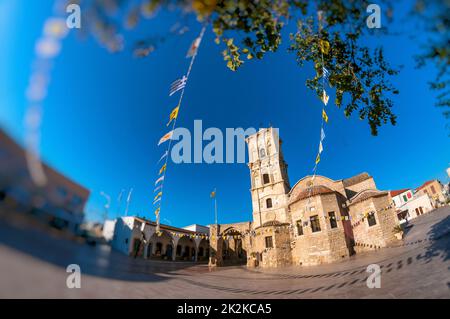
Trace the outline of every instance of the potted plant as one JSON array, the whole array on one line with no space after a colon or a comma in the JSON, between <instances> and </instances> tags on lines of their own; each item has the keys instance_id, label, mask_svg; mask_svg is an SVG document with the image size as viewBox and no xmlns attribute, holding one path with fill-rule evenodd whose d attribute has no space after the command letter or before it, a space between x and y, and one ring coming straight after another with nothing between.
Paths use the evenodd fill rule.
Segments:
<instances>
[{"instance_id":1,"label":"potted plant","mask_svg":"<svg viewBox=\"0 0 450 319\"><path fill-rule=\"evenodd\" d=\"M403 229L400 225L396 225L398 226L395 226L393 231L395 236L398 240L402 240L403 238L404 233Z\"/></svg>"}]
</instances>

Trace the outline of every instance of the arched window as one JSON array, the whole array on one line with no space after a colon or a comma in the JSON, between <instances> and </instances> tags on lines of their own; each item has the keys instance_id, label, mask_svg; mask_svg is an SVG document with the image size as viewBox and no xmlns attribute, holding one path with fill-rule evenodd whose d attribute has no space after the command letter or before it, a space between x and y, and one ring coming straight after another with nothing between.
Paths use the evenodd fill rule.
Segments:
<instances>
[{"instance_id":1,"label":"arched window","mask_svg":"<svg viewBox=\"0 0 450 319\"><path fill-rule=\"evenodd\" d=\"M270 183L270 179L269 174L263 174L263 184L267 184Z\"/></svg>"},{"instance_id":2,"label":"arched window","mask_svg":"<svg viewBox=\"0 0 450 319\"><path fill-rule=\"evenodd\" d=\"M269 198L267 199L266 200L266 207L268 208L272 208L272 200L273 199Z\"/></svg>"},{"instance_id":3,"label":"arched window","mask_svg":"<svg viewBox=\"0 0 450 319\"><path fill-rule=\"evenodd\" d=\"M260 158L264 158L266 155L265 149L263 148L261 148L260 151Z\"/></svg>"}]
</instances>

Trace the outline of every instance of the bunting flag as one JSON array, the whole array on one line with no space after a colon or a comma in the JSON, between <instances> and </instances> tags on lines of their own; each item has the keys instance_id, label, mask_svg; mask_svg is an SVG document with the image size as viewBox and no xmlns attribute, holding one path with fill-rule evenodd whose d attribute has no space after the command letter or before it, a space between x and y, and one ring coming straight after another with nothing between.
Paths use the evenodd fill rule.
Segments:
<instances>
[{"instance_id":1,"label":"bunting flag","mask_svg":"<svg viewBox=\"0 0 450 319\"><path fill-rule=\"evenodd\" d=\"M316 161L315 160L316 166L320 161L320 154L317 154Z\"/></svg>"},{"instance_id":2,"label":"bunting flag","mask_svg":"<svg viewBox=\"0 0 450 319\"><path fill-rule=\"evenodd\" d=\"M170 87L169 96L171 96L177 92L182 89L186 86L187 78L188 77L184 76L182 78L177 80L172 83Z\"/></svg>"},{"instance_id":3,"label":"bunting flag","mask_svg":"<svg viewBox=\"0 0 450 319\"><path fill-rule=\"evenodd\" d=\"M330 72L329 74L329 72L324 65L322 69L323 74L323 78L326 80L328 80Z\"/></svg>"},{"instance_id":4,"label":"bunting flag","mask_svg":"<svg viewBox=\"0 0 450 319\"><path fill-rule=\"evenodd\" d=\"M190 47L188 52L187 53L186 58L190 58L194 56L197 52L197 50L201 42L201 37L197 37L192 43Z\"/></svg>"},{"instance_id":5,"label":"bunting flag","mask_svg":"<svg viewBox=\"0 0 450 319\"><path fill-rule=\"evenodd\" d=\"M216 196L216 191L215 190L211 192L210 197L211 198L215 198Z\"/></svg>"},{"instance_id":6,"label":"bunting flag","mask_svg":"<svg viewBox=\"0 0 450 319\"><path fill-rule=\"evenodd\" d=\"M321 141L319 144L319 153L320 155L323 151L323 146Z\"/></svg>"},{"instance_id":7,"label":"bunting flag","mask_svg":"<svg viewBox=\"0 0 450 319\"><path fill-rule=\"evenodd\" d=\"M159 164L164 158L168 156L168 151L166 150L165 152L158 161L157 164Z\"/></svg>"},{"instance_id":8,"label":"bunting flag","mask_svg":"<svg viewBox=\"0 0 450 319\"><path fill-rule=\"evenodd\" d=\"M180 108L183 100L184 92L190 74L195 60L198 53L198 49L206 29L206 24L204 24L198 37L194 39L187 53L186 57L191 58L187 72L180 78L171 83L169 90L169 96L173 95L179 91L181 91L179 96L177 105L171 112L169 116L169 120L166 126L169 126L172 122L172 130L164 135L159 141L158 146L167 141L172 140L177 118L178 118ZM158 164L165 159L165 163L159 170L159 177L155 182L155 188L153 193L158 192L154 199L153 203L154 205L158 204L158 209L155 210L156 220L156 232L161 236L160 229L160 212L164 185L165 181L165 177L168 161L167 161L171 148L171 142L169 142L165 153L161 157L158 162Z\"/></svg>"},{"instance_id":9,"label":"bunting flag","mask_svg":"<svg viewBox=\"0 0 450 319\"><path fill-rule=\"evenodd\" d=\"M157 201L159 197L160 198L162 196L162 192L161 191L155 196L154 201Z\"/></svg>"},{"instance_id":10,"label":"bunting flag","mask_svg":"<svg viewBox=\"0 0 450 319\"><path fill-rule=\"evenodd\" d=\"M167 141L171 139L173 135L173 130L171 130L171 131L167 133L159 140L158 145L158 146Z\"/></svg>"},{"instance_id":11,"label":"bunting flag","mask_svg":"<svg viewBox=\"0 0 450 319\"><path fill-rule=\"evenodd\" d=\"M322 115L322 116L325 122L327 123L328 121L328 117L324 109L323 108Z\"/></svg>"},{"instance_id":12,"label":"bunting flag","mask_svg":"<svg viewBox=\"0 0 450 319\"><path fill-rule=\"evenodd\" d=\"M328 55L330 48L330 43L328 41L324 40L319 40L319 45L321 53L326 54L324 55Z\"/></svg>"},{"instance_id":13,"label":"bunting flag","mask_svg":"<svg viewBox=\"0 0 450 319\"><path fill-rule=\"evenodd\" d=\"M159 175L160 175L166 170L167 164L164 164L159 171Z\"/></svg>"},{"instance_id":14,"label":"bunting flag","mask_svg":"<svg viewBox=\"0 0 450 319\"><path fill-rule=\"evenodd\" d=\"M179 104L178 106L174 108L170 114L169 119L169 121L166 126L170 126L169 125L172 121L173 120L177 118L178 116L179 108Z\"/></svg>"},{"instance_id":15,"label":"bunting flag","mask_svg":"<svg viewBox=\"0 0 450 319\"><path fill-rule=\"evenodd\" d=\"M325 90L323 90L322 99L323 102L325 106L327 105L329 100L329 96L327 94Z\"/></svg>"},{"instance_id":16,"label":"bunting flag","mask_svg":"<svg viewBox=\"0 0 450 319\"><path fill-rule=\"evenodd\" d=\"M321 136L320 140L323 141L324 140L326 136L325 133L323 129L323 126L321 129Z\"/></svg>"},{"instance_id":17,"label":"bunting flag","mask_svg":"<svg viewBox=\"0 0 450 319\"><path fill-rule=\"evenodd\" d=\"M165 176L164 175L160 177L155 181L155 186L160 182L162 182L164 180Z\"/></svg>"}]
</instances>

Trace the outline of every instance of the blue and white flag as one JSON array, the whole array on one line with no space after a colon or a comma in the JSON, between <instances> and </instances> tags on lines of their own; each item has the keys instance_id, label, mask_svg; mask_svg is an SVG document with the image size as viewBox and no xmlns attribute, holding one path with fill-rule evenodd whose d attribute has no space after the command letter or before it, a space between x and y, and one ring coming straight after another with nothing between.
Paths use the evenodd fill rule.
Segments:
<instances>
[{"instance_id":1,"label":"blue and white flag","mask_svg":"<svg viewBox=\"0 0 450 319\"><path fill-rule=\"evenodd\" d=\"M158 197L154 200L153 205L154 205L161 201L161 197L160 196Z\"/></svg>"},{"instance_id":2,"label":"blue and white flag","mask_svg":"<svg viewBox=\"0 0 450 319\"><path fill-rule=\"evenodd\" d=\"M164 158L168 156L168 152L166 149L166 151L161 157L158 161L157 164L159 164Z\"/></svg>"},{"instance_id":3,"label":"blue and white flag","mask_svg":"<svg viewBox=\"0 0 450 319\"><path fill-rule=\"evenodd\" d=\"M328 80L330 72L329 74L329 71L325 68L327 67L324 67L322 68L323 74L324 79Z\"/></svg>"},{"instance_id":4,"label":"blue and white flag","mask_svg":"<svg viewBox=\"0 0 450 319\"><path fill-rule=\"evenodd\" d=\"M155 181L155 186L159 183L163 181L164 179L164 175L160 177Z\"/></svg>"},{"instance_id":5,"label":"blue and white flag","mask_svg":"<svg viewBox=\"0 0 450 319\"><path fill-rule=\"evenodd\" d=\"M325 137L325 133L322 127L321 129L321 135L320 140L323 141L324 140L326 136Z\"/></svg>"},{"instance_id":6,"label":"blue and white flag","mask_svg":"<svg viewBox=\"0 0 450 319\"><path fill-rule=\"evenodd\" d=\"M184 76L182 78L177 80L172 83L170 87L169 96L171 96L177 92L182 89L186 86L187 78L188 77Z\"/></svg>"}]
</instances>

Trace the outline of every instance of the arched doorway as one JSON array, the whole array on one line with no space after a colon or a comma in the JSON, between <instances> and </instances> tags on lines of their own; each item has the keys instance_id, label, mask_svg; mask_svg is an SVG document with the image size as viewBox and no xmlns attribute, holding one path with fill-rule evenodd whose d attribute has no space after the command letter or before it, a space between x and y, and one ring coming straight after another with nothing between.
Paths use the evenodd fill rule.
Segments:
<instances>
[{"instance_id":1,"label":"arched doorway","mask_svg":"<svg viewBox=\"0 0 450 319\"><path fill-rule=\"evenodd\" d=\"M205 239L202 239L199 244L198 251L198 261L207 261L209 258L209 247L210 245L209 240Z\"/></svg>"},{"instance_id":2,"label":"arched doorway","mask_svg":"<svg viewBox=\"0 0 450 319\"><path fill-rule=\"evenodd\" d=\"M173 249L173 245L171 244L167 244L165 253L163 257L163 259L167 260L171 260L172 259Z\"/></svg>"},{"instance_id":3,"label":"arched doorway","mask_svg":"<svg viewBox=\"0 0 450 319\"><path fill-rule=\"evenodd\" d=\"M156 259L171 260L173 251L173 238L167 231L163 231L159 234L155 233L150 237L148 245L147 255L149 258Z\"/></svg>"},{"instance_id":4,"label":"arched doorway","mask_svg":"<svg viewBox=\"0 0 450 319\"><path fill-rule=\"evenodd\" d=\"M247 253L243 245L243 237L240 232L233 228L229 228L222 233L219 238L218 245L221 249L223 264L226 265L239 265L247 263Z\"/></svg>"},{"instance_id":5,"label":"arched doorway","mask_svg":"<svg viewBox=\"0 0 450 319\"><path fill-rule=\"evenodd\" d=\"M184 236L179 239L176 251L176 260L191 261L193 261L195 256L195 243L192 238L188 236Z\"/></svg>"}]
</instances>

